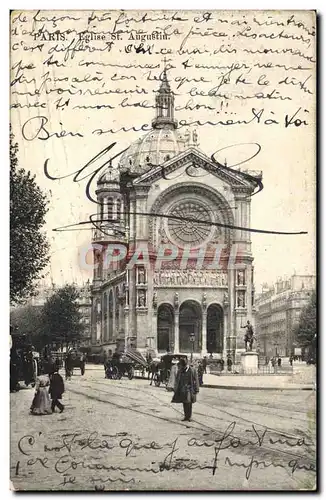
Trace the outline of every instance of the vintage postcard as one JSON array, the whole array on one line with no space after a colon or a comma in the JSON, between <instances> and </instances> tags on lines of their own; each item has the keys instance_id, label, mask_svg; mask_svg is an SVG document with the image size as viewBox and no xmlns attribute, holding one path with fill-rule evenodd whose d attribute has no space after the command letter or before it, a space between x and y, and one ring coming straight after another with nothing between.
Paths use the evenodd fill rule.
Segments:
<instances>
[{"instance_id":1,"label":"vintage postcard","mask_svg":"<svg viewBox=\"0 0 326 500\"><path fill-rule=\"evenodd\" d=\"M10 108L10 288L10 418L11 424L10 477L12 489L19 491L163 491L316 490L316 197L316 11L190 10L65 10L11 11Z\"/></svg>"}]
</instances>

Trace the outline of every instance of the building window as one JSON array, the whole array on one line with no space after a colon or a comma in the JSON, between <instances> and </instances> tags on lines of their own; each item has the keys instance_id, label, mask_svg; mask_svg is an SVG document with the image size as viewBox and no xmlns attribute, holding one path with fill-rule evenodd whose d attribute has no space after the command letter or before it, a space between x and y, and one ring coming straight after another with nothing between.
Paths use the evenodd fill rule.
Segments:
<instances>
[{"instance_id":1,"label":"building window","mask_svg":"<svg viewBox=\"0 0 326 500\"><path fill-rule=\"evenodd\" d=\"M108 212L108 218L109 220L113 218L113 200L112 198L108 198L107 202L108 202L107 208Z\"/></svg>"}]
</instances>

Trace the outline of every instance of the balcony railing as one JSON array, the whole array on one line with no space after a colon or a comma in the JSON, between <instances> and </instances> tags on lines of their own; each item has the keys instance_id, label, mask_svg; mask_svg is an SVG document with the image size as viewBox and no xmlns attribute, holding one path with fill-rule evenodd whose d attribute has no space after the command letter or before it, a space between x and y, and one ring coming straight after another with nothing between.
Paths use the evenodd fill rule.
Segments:
<instances>
[{"instance_id":1,"label":"balcony railing","mask_svg":"<svg viewBox=\"0 0 326 500\"><path fill-rule=\"evenodd\" d=\"M92 233L92 242L110 241L110 240L114 241L118 241L123 243L127 243L127 238L126 233L119 229L112 226L112 224L108 225L106 224L102 224L97 228L93 228Z\"/></svg>"}]
</instances>

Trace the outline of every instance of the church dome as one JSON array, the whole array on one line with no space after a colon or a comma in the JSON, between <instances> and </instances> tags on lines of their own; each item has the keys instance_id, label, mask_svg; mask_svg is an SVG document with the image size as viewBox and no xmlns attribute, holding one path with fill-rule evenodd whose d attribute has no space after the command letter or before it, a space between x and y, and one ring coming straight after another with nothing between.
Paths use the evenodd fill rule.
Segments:
<instances>
[{"instance_id":1,"label":"church dome","mask_svg":"<svg viewBox=\"0 0 326 500\"><path fill-rule=\"evenodd\" d=\"M177 128L177 122L174 118L174 96L167 78L166 69L165 67L160 78L161 82L160 87L156 94L155 103L156 115L152 122L152 128L149 132L132 144L122 155L119 164L119 168L120 172L128 172L134 175L140 175L148 171L152 166L161 165L189 147L197 145L197 135L195 132L192 136L188 130L184 136Z\"/></svg>"},{"instance_id":2,"label":"church dome","mask_svg":"<svg viewBox=\"0 0 326 500\"><path fill-rule=\"evenodd\" d=\"M130 171L130 173L140 175L149 170L150 166L162 164L185 150L187 143L186 138L177 130L173 128L162 128L156 129L154 128L142 137L132 144L122 156L119 165L119 170L122 172Z\"/></svg>"}]
</instances>

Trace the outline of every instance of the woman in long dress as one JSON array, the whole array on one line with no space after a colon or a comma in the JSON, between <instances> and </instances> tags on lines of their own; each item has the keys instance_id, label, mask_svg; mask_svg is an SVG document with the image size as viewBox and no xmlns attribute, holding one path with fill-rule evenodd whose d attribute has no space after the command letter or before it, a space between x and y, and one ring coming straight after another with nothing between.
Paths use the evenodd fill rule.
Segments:
<instances>
[{"instance_id":1,"label":"woman in long dress","mask_svg":"<svg viewBox=\"0 0 326 500\"><path fill-rule=\"evenodd\" d=\"M166 388L169 391L173 391L175 386L176 378L178 370L178 361L173 361L172 364L169 380L167 385Z\"/></svg>"},{"instance_id":2,"label":"woman in long dress","mask_svg":"<svg viewBox=\"0 0 326 500\"><path fill-rule=\"evenodd\" d=\"M46 374L37 378L36 385L36 390L34 398L30 410L32 414L37 415L44 415L52 413L51 404L51 400L48 391L48 387L50 383L49 378Z\"/></svg>"}]
</instances>

